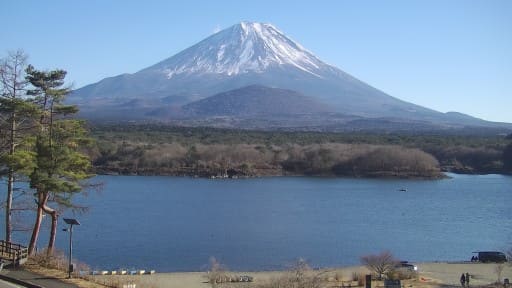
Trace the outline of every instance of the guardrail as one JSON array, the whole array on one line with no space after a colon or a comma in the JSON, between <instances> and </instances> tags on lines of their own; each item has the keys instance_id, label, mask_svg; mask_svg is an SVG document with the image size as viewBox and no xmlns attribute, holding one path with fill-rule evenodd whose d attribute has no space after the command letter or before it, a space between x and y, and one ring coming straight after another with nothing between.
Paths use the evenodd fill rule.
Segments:
<instances>
[{"instance_id":1,"label":"guardrail","mask_svg":"<svg viewBox=\"0 0 512 288\"><path fill-rule=\"evenodd\" d=\"M28 248L19 244L14 243L5 241L0 239L0 259L3 261L8 261L14 266L18 266L24 264L28 258Z\"/></svg>"}]
</instances>

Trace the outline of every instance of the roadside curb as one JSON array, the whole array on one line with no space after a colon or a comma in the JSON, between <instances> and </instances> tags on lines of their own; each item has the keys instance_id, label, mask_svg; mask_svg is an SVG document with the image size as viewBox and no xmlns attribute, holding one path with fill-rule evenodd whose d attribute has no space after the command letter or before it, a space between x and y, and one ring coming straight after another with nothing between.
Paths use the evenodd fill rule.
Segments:
<instances>
[{"instance_id":1,"label":"roadside curb","mask_svg":"<svg viewBox=\"0 0 512 288\"><path fill-rule=\"evenodd\" d=\"M24 286L30 288L45 288L45 287L33 284L29 282L21 280L15 278L0 274L0 279L1 279L5 281L13 283Z\"/></svg>"}]
</instances>

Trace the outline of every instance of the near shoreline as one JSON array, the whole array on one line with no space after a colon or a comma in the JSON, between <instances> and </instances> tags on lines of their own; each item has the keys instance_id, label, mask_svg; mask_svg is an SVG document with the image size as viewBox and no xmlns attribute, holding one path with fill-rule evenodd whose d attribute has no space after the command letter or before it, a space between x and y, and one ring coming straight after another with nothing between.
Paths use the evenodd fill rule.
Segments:
<instances>
[{"instance_id":1,"label":"near shoreline","mask_svg":"<svg viewBox=\"0 0 512 288\"><path fill-rule=\"evenodd\" d=\"M463 262L452 263L442 262L428 262L426 263L416 263L419 271L417 278L402 281L403 287L427 288L437 288L451 286L460 286L459 278L462 273L467 273L471 274L470 287L503 287L495 284L497 277L496 268L498 264L492 263L487 264ZM107 285L113 285L134 284L138 287L159 288L164 287L175 288L207 288L212 286L207 281L206 272L182 272L158 273L150 275L121 275L89 276L89 280ZM308 272L317 275L322 275L321 279L325 285L320 287L341 287L344 281L352 280L353 273L369 274L367 268L360 266L351 266L349 267L328 268L317 270L312 270ZM267 283L272 280L286 275L290 271L266 271L262 272L226 272L230 275L248 275L254 277L254 286ZM29 268L29 270L65 281L67 281L65 272L37 267ZM506 278L512 278L512 265L505 264L501 275L502 281ZM74 278L69 281L83 287L91 288L105 286L86 281L82 284ZM383 285L382 281L372 281L372 287L378 288ZM228 287L248 287L246 283L235 283ZM355 285L358 282L351 282Z\"/></svg>"}]
</instances>

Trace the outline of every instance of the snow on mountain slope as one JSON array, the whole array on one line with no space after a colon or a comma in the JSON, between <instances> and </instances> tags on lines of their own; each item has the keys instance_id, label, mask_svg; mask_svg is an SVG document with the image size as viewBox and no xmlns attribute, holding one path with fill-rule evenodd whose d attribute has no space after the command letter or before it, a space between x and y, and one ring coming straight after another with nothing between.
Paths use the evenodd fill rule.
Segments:
<instances>
[{"instance_id":1,"label":"snow on mountain slope","mask_svg":"<svg viewBox=\"0 0 512 288\"><path fill-rule=\"evenodd\" d=\"M250 85L258 84L270 87L296 90L308 96L317 97L325 103L332 101L338 106L352 110L357 113L375 98L379 98L378 103L396 102L396 99L362 82L337 68L323 62L300 45L289 38L271 24L252 22L241 22L217 33L182 51L156 64L132 74L124 74L107 78L73 91L74 103L87 105L90 100L100 101L104 99L119 100L130 98L164 98L176 105L183 105L222 92Z\"/></svg>"},{"instance_id":2,"label":"snow on mountain slope","mask_svg":"<svg viewBox=\"0 0 512 288\"><path fill-rule=\"evenodd\" d=\"M311 53L285 35L271 24L267 24L252 22L241 22L217 33L209 37L195 45L170 58L142 71L161 70L169 79L179 74L210 73L226 74L230 76L250 72L263 73L268 67L287 64L318 77L328 65L322 62Z\"/></svg>"},{"instance_id":3,"label":"snow on mountain slope","mask_svg":"<svg viewBox=\"0 0 512 288\"><path fill-rule=\"evenodd\" d=\"M123 74L105 79L73 91L69 101L76 104L92 118L103 115L103 119L118 117L115 119L169 119L179 116L181 109L186 105L226 91L240 91L250 94L251 89L235 90L253 85L260 85L268 88L265 93L257 94L262 99L233 99L225 97L211 99L203 103L214 105L224 105L256 103L261 111L271 111L278 98L283 96L279 89L291 90L307 98L288 97L291 107L304 107L305 98L329 108L334 113L371 118L386 118L401 119L443 124L482 123L480 119L469 122L467 118L456 117L400 100L377 89L333 66L327 64L270 24L251 22L241 22L217 33L178 53L156 64L132 74ZM212 111L229 111L221 107L207 107ZM318 113L324 118L330 115ZM234 110L230 115L237 115ZM248 96L237 93L241 97Z\"/></svg>"}]
</instances>

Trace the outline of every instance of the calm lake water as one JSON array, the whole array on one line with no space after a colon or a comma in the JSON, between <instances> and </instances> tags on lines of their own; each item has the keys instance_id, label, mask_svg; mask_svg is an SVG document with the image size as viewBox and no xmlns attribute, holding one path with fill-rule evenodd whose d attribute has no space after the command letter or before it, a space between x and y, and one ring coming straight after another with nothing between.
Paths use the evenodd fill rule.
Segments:
<instances>
[{"instance_id":1,"label":"calm lake water","mask_svg":"<svg viewBox=\"0 0 512 288\"><path fill-rule=\"evenodd\" d=\"M80 198L79 203L90 207L89 213L78 215L67 212L62 217L77 217L82 225L75 228L74 239L74 256L96 269L139 268L161 271L198 271L203 269L212 255L233 270L251 270L284 269L298 257L306 258L313 267L336 266L359 264L359 256L389 250L398 258L412 261L467 260L472 256L471 252L481 250L504 250L512 246L512 177L499 175L472 176L449 174L453 178L433 181L419 180L383 180L295 177L218 180L168 177L118 176L99 176L94 179L105 184L102 192L90 192L86 198ZM57 242L58 248L67 251L68 233L59 231ZM16 239L26 242L29 235L17 232ZM43 233L38 246L43 247L47 241L47 234ZM46 228L50 219L45 219Z\"/></svg>"}]
</instances>

